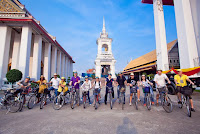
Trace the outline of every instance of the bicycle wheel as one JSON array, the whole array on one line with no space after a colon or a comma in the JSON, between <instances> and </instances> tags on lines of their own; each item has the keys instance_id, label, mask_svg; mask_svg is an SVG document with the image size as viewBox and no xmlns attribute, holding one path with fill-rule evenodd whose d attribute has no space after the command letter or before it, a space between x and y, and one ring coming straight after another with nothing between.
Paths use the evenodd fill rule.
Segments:
<instances>
[{"instance_id":1,"label":"bicycle wheel","mask_svg":"<svg viewBox=\"0 0 200 134\"><path fill-rule=\"evenodd\" d=\"M40 105L40 109L43 109L46 99L45 95L44 94L41 96Z\"/></svg>"},{"instance_id":2,"label":"bicycle wheel","mask_svg":"<svg viewBox=\"0 0 200 134\"><path fill-rule=\"evenodd\" d=\"M149 92L146 98L146 105L148 110L151 110L151 104L150 95Z\"/></svg>"},{"instance_id":3,"label":"bicycle wheel","mask_svg":"<svg viewBox=\"0 0 200 134\"><path fill-rule=\"evenodd\" d=\"M20 94L20 106L19 111L22 111L24 103L25 97L26 96L22 94L21 96Z\"/></svg>"},{"instance_id":4,"label":"bicycle wheel","mask_svg":"<svg viewBox=\"0 0 200 134\"><path fill-rule=\"evenodd\" d=\"M53 103L53 107L55 110L59 110L63 107L64 103L64 97L59 95L58 96L54 98Z\"/></svg>"},{"instance_id":5,"label":"bicycle wheel","mask_svg":"<svg viewBox=\"0 0 200 134\"><path fill-rule=\"evenodd\" d=\"M138 101L136 93L134 93L134 103L135 101L136 110L138 110Z\"/></svg>"},{"instance_id":6,"label":"bicycle wheel","mask_svg":"<svg viewBox=\"0 0 200 134\"><path fill-rule=\"evenodd\" d=\"M74 100L75 102L74 94L72 94L71 97L71 108L74 109Z\"/></svg>"},{"instance_id":7,"label":"bicycle wheel","mask_svg":"<svg viewBox=\"0 0 200 134\"><path fill-rule=\"evenodd\" d=\"M27 105L28 109L32 109L36 103L36 99L37 99L36 95L32 95L32 97L31 95L28 101L28 104Z\"/></svg>"},{"instance_id":8,"label":"bicycle wheel","mask_svg":"<svg viewBox=\"0 0 200 134\"><path fill-rule=\"evenodd\" d=\"M171 113L173 108L172 102L170 98L168 97L170 96L164 95L163 98L163 100L162 104L163 108L167 113Z\"/></svg>"},{"instance_id":9,"label":"bicycle wheel","mask_svg":"<svg viewBox=\"0 0 200 134\"><path fill-rule=\"evenodd\" d=\"M98 99L96 94L95 96L95 111L98 107L98 100L96 99Z\"/></svg>"},{"instance_id":10,"label":"bicycle wheel","mask_svg":"<svg viewBox=\"0 0 200 134\"><path fill-rule=\"evenodd\" d=\"M125 97L123 93L122 92L122 96L121 100L123 100L122 103L122 110L124 110L124 105L125 101L124 103L124 97Z\"/></svg>"},{"instance_id":11,"label":"bicycle wheel","mask_svg":"<svg viewBox=\"0 0 200 134\"><path fill-rule=\"evenodd\" d=\"M17 97L11 96L7 96L7 100L6 98L7 101L6 108L9 112L14 113L18 111L19 111L21 104L20 106L20 101Z\"/></svg>"},{"instance_id":12,"label":"bicycle wheel","mask_svg":"<svg viewBox=\"0 0 200 134\"><path fill-rule=\"evenodd\" d=\"M112 101L112 95L113 94L109 93L110 101L110 107L112 110L112 104L113 106Z\"/></svg>"},{"instance_id":13,"label":"bicycle wheel","mask_svg":"<svg viewBox=\"0 0 200 134\"><path fill-rule=\"evenodd\" d=\"M191 106L188 95L186 98L186 102L187 114L190 118L191 116Z\"/></svg>"},{"instance_id":14,"label":"bicycle wheel","mask_svg":"<svg viewBox=\"0 0 200 134\"><path fill-rule=\"evenodd\" d=\"M83 107L85 110L86 106L86 96L83 96Z\"/></svg>"}]
</instances>

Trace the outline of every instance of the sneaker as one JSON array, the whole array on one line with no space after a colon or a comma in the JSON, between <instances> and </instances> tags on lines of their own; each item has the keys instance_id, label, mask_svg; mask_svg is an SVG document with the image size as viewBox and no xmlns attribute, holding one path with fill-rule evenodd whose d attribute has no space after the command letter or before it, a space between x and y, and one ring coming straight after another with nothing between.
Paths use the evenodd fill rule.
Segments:
<instances>
[{"instance_id":1,"label":"sneaker","mask_svg":"<svg viewBox=\"0 0 200 134\"><path fill-rule=\"evenodd\" d=\"M90 102L89 105L92 105Z\"/></svg>"},{"instance_id":2,"label":"sneaker","mask_svg":"<svg viewBox=\"0 0 200 134\"><path fill-rule=\"evenodd\" d=\"M159 106L159 103L156 103L156 106Z\"/></svg>"},{"instance_id":3,"label":"sneaker","mask_svg":"<svg viewBox=\"0 0 200 134\"><path fill-rule=\"evenodd\" d=\"M129 103L130 107L132 104L133 103Z\"/></svg>"},{"instance_id":4,"label":"sneaker","mask_svg":"<svg viewBox=\"0 0 200 134\"><path fill-rule=\"evenodd\" d=\"M178 104L182 104L182 102L180 101L178 101Z\"/></svg>"},{"instance_id":5,"label":"sneaker","mask_svg":"<svg viewBox=\"0 0 200 134\"><path fill-rule=\"evenodd\" d=\"M146 104L143 105L146 107Z\"/></svg>"},{"instance_id":6,"label":"sneaker","mask_svg":"<svg viewBox=\"0 0 200 134\"><path fill-rule=\"evenodd\" d=\"M107 105L107 102L105 102L105 105Z\"/></svg>"},{"instance_id":7,"label":"sneaker","mask_svg":"<svg viewBox=\"0 0 200 134\"><path fill-rule=\"evenodd\" d=\"M154 102L152 102L152 105L154 105Z\"/></svg>"},{"instance_id":8,"label":"sneaker","mask_svg":"<svg viewBox=\"0 0 200 134\"><path fill-rule=\"evenodd\" d=\"M191 111L195 112L195 109L193 108L191 108Z\"/></svg>"},{"instance_id":9,"label":"sneaker","mask_svg":"<svg viewBox=\"0 0 200 134\"><path fill-rule=\"evenodd\" d=\"M142 100L138 99L138 103L139 102Z\"/></svg>"}]
</instances>

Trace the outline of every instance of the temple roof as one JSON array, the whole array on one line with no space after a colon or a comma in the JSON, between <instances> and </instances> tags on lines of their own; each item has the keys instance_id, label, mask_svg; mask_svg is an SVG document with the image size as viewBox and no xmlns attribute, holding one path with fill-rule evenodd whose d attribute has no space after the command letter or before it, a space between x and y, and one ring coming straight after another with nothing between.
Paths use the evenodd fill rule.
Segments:
<instances>
[{"instance_id":1,"label":"temple roof","mask_svg":"<svg viewBox=\"0 0 200 134\"><path fill-rule=\"evenodd\" d=\"M146 65L151 64L157 61L156 50L154 50L144 55L129 62L129 64L124 68L124 72L128 71L132 69L133 69ZM167 44L167 47L168 53L174 45L177 41L178 40L175 40Z\"/></svg>"},{"instance_id":2,"label":"temple roof","mask_svg":"<svg viewBox=\"0 0 200 134\"><path fill-rule=\"evenodd\" d=\"M163 0L163 5L174 5L173 0ZM151 4L153 4L153 0L142 0L142 3Z\"/></svg>"}]
</instances>

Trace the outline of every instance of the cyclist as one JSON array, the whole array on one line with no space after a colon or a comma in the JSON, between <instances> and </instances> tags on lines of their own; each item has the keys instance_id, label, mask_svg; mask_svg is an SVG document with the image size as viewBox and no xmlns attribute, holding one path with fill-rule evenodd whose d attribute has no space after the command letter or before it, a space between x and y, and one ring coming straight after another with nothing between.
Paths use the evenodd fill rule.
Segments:
<instances>
[{"instance_id":1,"label":"cyclist","mask_svg":"<svg viewBox=\"0 0 200 134\"><path fill-rule=\"evenodd\" d=\"M24 90L29 90L27 89L31 86L30 81L30 77L28 76L24 79L26 80L23 80L17 83L18 86L19 84L20 88L21 89L17 89L14 94L16 95L16 94L20 93Z\"/></svg>"},{"instance_id":2,"label":"cyclist","mask_svg":"<svg viewBox=\"0 0 200 134\"><path fill-rule=\"evenodd\" d=\"M164 80L167 80L169 85L170 83L171 85L171 82L168 78L166 74L163 74L161 69L159 69L158 68L157 73L154 78L154 80L156 84L156 88L157 92L156 97L156 105L158 106L159 92L158 88L159 89L161 89L161 91L164 87L166 90L166 81Z\"/></svg>"},{"instance_id":3,"label":"cyclist","mask_svg":"<svg viewBox=\"0 0 200 134\"><path fill-rule=\"evenodd\" d=\"M120 72L118 78L117 76L117 81L116 79L118 87L117 92L118 98L119 100L119 96L121 88L127 88L125 86L127 83L127 81L122 72ZM125 97L124 98L124 105L125 103ZM125 96L125 92L124 91L124 96Z\"/></svg>"},{"instance_id":4,"label":"cyclist","mask_svg":"<svg viewBox=\"0 0 200 134\"><path fill-rule=\"evenodd\" d=\"M35 82L33 80L33 83L35 83L39 84L39 89L37 99L38 97L38 104L39 102L39 98L41 93L47 93L47 84L46 86L47 82L48 81L46 81L44 76L42 75L41 74L40 80L39 80ZM46 106L46 101L45 104Z\"/></svg>"},{"instance_id":5,"label":"cyclist","mask_svg":"<svg viewBox=\"0 0 200 134\"><path fill-rule=\"evenodd\" d=\"M137 93L138 101L140 101L140 91L138 87L138 84L136 83L138 83L134 76L134 73L132 73L131 72L130 77L127 81L127 85L131 87L130 88L136 87L135 88L137 89ZM131 88L130 91L130 98L129 103L130 101L129 105L131 106L132 105L132 101L133 93L131 92Z\"/></svg>"},{"instance_id":6,"label":"cyclist","mask_svg":"<svg viewBox=\"0 0 200 134\"><path fill-rule=\"evenodd\" d=\"M92 86L93 87L95 88L93 89L98 89L99 91L99 95L98 93L100 99L101 97L100 93L101 87L101 83L98 76L97 78L96 76L96 79ZM95 107L95 100L93 103Z\"/></svg>"},{"instance_id":7,"label":"cyclist","mask_svg":"<svg viewBox=\"0 0 200 134\"><path fill-rule=\"evenodd\" d=\"M68 88L65 81L65 77L61 77L61 81L59 82L58 95L63 91L63 93L66 93L68 90Z\"/></svg>"},{"instance_id":8,"label":"cyclist","mask_svg":"<svg viewBox=\"0 0 200 134\"><path fill-rule=\"evenodd\" d=\"M190 84L194 85L194 83L189 79L187 75L184 75L181 69L177 70L178 72L178 74L174 76L174 80L177 88L176 89L177 95L179 99L179 102L177 103L181 104L182 103L181 100L182 102L181 97L181 93L180 93L182 89L183 91L185 86L186 88L187 84L187 81L191 83ZM191 111L196 111L194 109L192 97L190 95L189 97L191 105Z\"/></svg>"},{"instance_id":9,"label":"cyclist","mask_svg":"<svg viewBox=\"0 0 200 134\"><path fill-rule=\"evenodd\" d=\"M112 96L114 99L114 92L113 88L114 84L114 81L112 77L112 74L108 74L108 78L107 76L105 83L106 88L105 97L104 103L105 101L105 105L107 105L107 97L108 91L108 87L112 87Z\"/></svg>"},{"instance_id":10,"label":"cyclist","mask_svg":"<svg viewBox=\"0 0 200 134\"><path fill-rule=\"evenodd\" d=\"M142 79L140 84L141 84L143 88L147 87L151 88L149 87L154 85L152 84L154 83L151 83L148 79L147 80L145 75L142 75ZM145 98L147 94L145 92L144 94L144 106L146 106ZM151 99L153 105L154 103L154 99L151 95ZM152 89L150 89L150 90L151 90Z\"/></svg>"},{"instance_id":11,"label":"cyclist","mask_svg":"<svg viewBox=\"0 0 200 134\"><path fill-rule=\"evenodd\" d=\"M77 96L78 94L78 99L80 99L79 96L80 98L79 93L80 95L79 90L80 77L77 76L77 72L75 70L74 75L71 79L70 83L69 84L70 86L74 86L74 87L76 90ZM80 105L78 104L77 104L78 106Z\"/></svg>"},{"instance_id":12,"label":"cyclist","mask_svg":"<svg viewBox=\"0 0 200 134\"><path fill-rule=\"evenodd\" d=\"M85 80L81 87L81 88L83 92L86 91L87 93L88 98L89 102L90 106L91 104L90 99L89 90L90 90L92 86L91 87L91 82L88 78L88 76L85 76ZM83 97L82 96L82 98L83 98Z\"/></svg>"},{"instance_id":13,"label":"cyclist","mask_svg":"<svg viewBox=\"0 0 200 134\"><path fill-rule=\"evenodd\" d=\"M48 89L49 91L54 90L56 96L57 96L57 92L59 87L59 83L61 80L62 79L58 78L58 76L55 72L54 75L54 79L53 77L49 83L52 83L52 87L51 87ZM51 98L51 94L49 92L49 98Z\"/></svg>"}]
</instances>

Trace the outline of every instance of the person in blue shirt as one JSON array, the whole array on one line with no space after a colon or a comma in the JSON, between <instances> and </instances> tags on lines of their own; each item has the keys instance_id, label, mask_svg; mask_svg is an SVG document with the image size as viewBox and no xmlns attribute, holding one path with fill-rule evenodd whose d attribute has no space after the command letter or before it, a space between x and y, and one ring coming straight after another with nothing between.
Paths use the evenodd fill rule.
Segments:
<instances>
[{"instance_id":1,"label":"person in blue shirt","mask_svg":"<svg viewBox=\"0 0 200 134\"><path fill-rule=\"evenodd\" d=\"M108 89L109 87L112 88L112 96L114 99L114 92L113 88L114 84L114 81L111 74L108 74L108 78L107 76L105 84L106 88L105 99L104 101L106 105L107 103L107 99Z\"/></svg>"}]
</instances>

